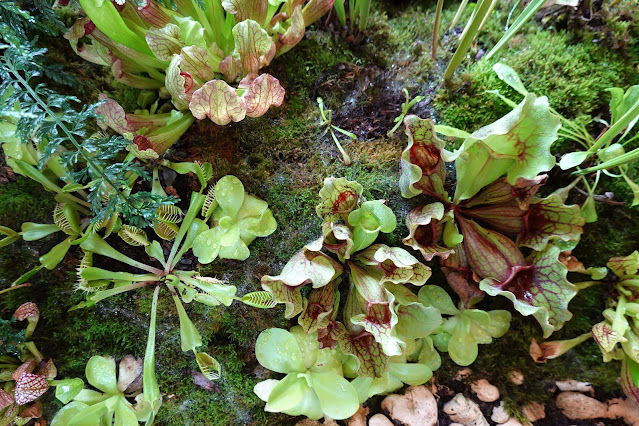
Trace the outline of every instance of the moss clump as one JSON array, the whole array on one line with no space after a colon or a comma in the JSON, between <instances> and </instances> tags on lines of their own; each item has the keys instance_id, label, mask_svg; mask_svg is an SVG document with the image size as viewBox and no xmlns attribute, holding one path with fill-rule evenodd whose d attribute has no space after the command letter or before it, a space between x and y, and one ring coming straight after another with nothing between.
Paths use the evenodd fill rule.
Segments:
<instances>
[{"instance_id":1,"label":"moss clump","mask_svg":"<svg viewBox=\"0 0 639 426\"><path fill-rule=\"evenodd\" d=\"M481 61L470 67L447 88L442 88L435 102L444 123L469 131L473 131L498 119L511 109L486 90L496 90L517 102L522 98L498 78L491 67L497 62L505 63L517 71L527 89L536 94L548 96L551 106L569 119L584 115L594 115L607 108L608 98L604 89L611 87L626 87L639 82L639 78L630 59L609 51L594 43L576 43L569 33L546 30L537 31L520 36L516 44L512 41L510 48L502 50L500 56L487 61Z\"/></svg>"},{"instance_id":2,"label":"moss clump","mask_svg":"<svg viewBox=\"0 0 639 426\"><path fill-rule=\"evenodd\" d=\"M15 230L19 231L22 223L27 222L40 222L47 223L52 221L52 213L55 203L53 196L48 193L36 182L25 177L20 176L15 182L5 186L0 186L0 199L2 199L2 203L0 203L0 225L9 227Z\"/></svg>"}]
</instances>

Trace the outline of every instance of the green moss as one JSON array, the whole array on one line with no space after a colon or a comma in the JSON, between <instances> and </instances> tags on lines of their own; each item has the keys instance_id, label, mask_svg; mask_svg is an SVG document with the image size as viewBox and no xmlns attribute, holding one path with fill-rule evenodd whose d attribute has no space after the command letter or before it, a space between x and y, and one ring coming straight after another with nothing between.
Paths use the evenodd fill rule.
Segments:
<instances>
[{"instance_id":1,"label":"green moss","mask_svg":"<svg viewBox=\"0 0 639 426\"><path fill-rule=\"evenodd\" d=\"M53 194L46 192L36 181L20 176L16 181L5 186L0 186L0 199L2 199L2 203L0 203L0 224L11 228L15 230L19 230L23 222L51 222L52 212L55 205L53 198Z\"/></svg>"},{"instance_id":2,"label":"green moss","mask_svg":"<svg viewBox=\"0 0 639 426\"><path fill-rule=\"evenodd\" d=\"M516 70L527 88L536 94L548 96L551 105L568 118L594 114L607 109L608 98L604 89L610 87L625 87L639 82L634 66L631 60L601 47L594 43L576 43L569 33L537 29L518 38L517 44L501 51L497 57L488 61L479 61L457 77L451 86L440 90L436 103L444 123L469 131L473 131L498 119L511 109L486 90L496 90L517 102L522 98L498 78L492 70L493 63L503 62Z\"/></svg>"}]
</instances>

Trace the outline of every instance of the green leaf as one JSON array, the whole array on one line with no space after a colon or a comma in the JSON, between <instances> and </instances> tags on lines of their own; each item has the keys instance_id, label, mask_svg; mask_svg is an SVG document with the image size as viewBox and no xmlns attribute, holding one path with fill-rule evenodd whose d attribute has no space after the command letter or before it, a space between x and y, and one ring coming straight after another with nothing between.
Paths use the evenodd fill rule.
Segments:
<instances>
[{"instance_id":1,"label":"green leaf","mask_svg":"<svg viewBox=\"0 0 639 426\"><path fill-rule=\"evenodd\" d=\"M198 257L198 262L205 264L211 263L218 256L220 249L220 228L212 228L200 233L194 240L192 246L193 254Z\"/></svg>"},{"instance_id":2,"label":"green leaf","mask_svg":"<svg viewBox=\"0 0 639 426\"><path fill-rule=\"evenodd\" d=\"M457 365L466 366L472 364L478 356L478 345L474 337L471 332L471 320L466 316L462 316L458 322L448 343L448 351L451 358Z\"/></svg>"},{"instance_id":3,"label":"green leaf","mask_svg":"<svg viewBox=\"0 0 639 426\"><path fill-rule=\"evenodd\" d=\"M590 152L577 151L563 155L559 163L559 167L563 170L567 170L577 166L584 162L584 161L593 154L589 153Z\"/></svg>"},{"instance_id":4,"label":"green leaf","mask_svg":"<svg viewBox=\"0 0 639 426\"><path fill-rule=\"evenodd\" d=\"M139 423L136 414L136 413L123 397L118 400L118 401L115 407L115 419L114 426L135 426Z\"/></svg>"},{"instance_id":5,"label":"green leaf","mask_svg":"<svg viewBox=\"0 0 639 426\"><path fill-rule=\"evenodd\" d=\"M260 333L255 345L255 352L258 362L264 367L276 372L285 374L290 373L303 372L305 368L303 361L302 353L296 339L292 334L285 330L277 328L271 328Z\"/></svg>"},{"instance_id":6,"label":"green leaf","mask_svg":"<svg viewBox=\"0 0 639 426\"><path fill-rule=\"evenodd\" d=\"M557 131L560 126L559 118L550 112L547 98L528 94L522 102L508 114L497 121L474 132L462 145L463 152L456 162L456 166L458 182L454 198L456 202L472 197L482 188L506 173L509 184L515 184L519 178L533 179L540 173L551 169L555 163L555 158L550 152L550 147L557 138Z\"/></svg>"},{"instance_id":7,"label":"green leaf","mask_svg":"<svg viewBox=\"0 0 639 426\"><path fill-rule=\"evenodd\" d=\"M114 359L110 357L94 356L89 359L86 366L85 373L88 383L107 394L118 394L116 374L116 364Z\"/></svg>"},{"instance_id":8,"label":"green leaf","mask_svg":"<svg viewBox=\"0 0 639 426\"><path fill-rule=\"evenodd\" d=\"M402 382L412 386L422 385L432 378L433 373L430 368L423 364L411 363L401 363L391 362L390 367L390 374L391 374L401 380Z\"/></svg>"},{"instance_id":9,"label":"green leaf","mask_svg":"<svg viewBox=\"0 0 639 426\"><path fill-rule=\"evenodd\" d=\"M202 338L187 314L179 298L176 294L172 294L174 302L178 311L180 326L181 347L183 351L194 351L195 348L202 345Z\"/></svg>"},{"instance_id":10,"label":"green leaf","mask_svg":"<svg viewBox=\"0 0 639 426\"><path fill-rule=\"evenodd\" d=\"M42 224L26 222L21 225L22 237L25 241L33 241L38 240L47 236L53 233L60 231L60 229L57 225L53 224Z\"/></svg>"},{"instance_id":11,"label":"green leaf","mask_svg":"<svg viewBox=\"0 0 639 426\"><path fill-rule=\"evenodd\" d=\"M350 417L359 409L359 399L355 390L347 380L335 373L331 372L324 373L311 373L311 386L319 398L323 411L327 417L339 420L345 419Z\"/></svg>"},{"instance_id":12,"label":"green leaf","mask_svg":"<svg viewBox=\"0 0 639 426\"><path fill-rule=\"evenodd\" d=\"M432 306L438 309L442 314L451 315L455 315L459 313L459 311L455 306L447 292L441 287L433 285L426 285L419 290L418 297L422 304L427 307Z\"/></svg>"},{"instance_id":13,"label":"green leaf","mask_svg":"<svg viewBox=\"0 0 639 426\"><path fill-rule=\"evenodd\" d=\"M523 84L521 80L515 70L508 66L504 64L500 63L496 63L493 68L498 77L512 88L521 94L525 96L529 93Z\"/></svg>"},{"instance_id":14,"label":"green leaf","mask_svg":"<svg viewBox=\"0 0 639 426\"><path fill-rule=\"evenodd\" d=\"M157 240L154 240L153 242L145 247L145 252L150 256L159 261L163 265L161 266L166 266L166 261L164 257L163 249Z\"/></svg>"},{"instance_id":15,"label":"green leaf","mask_svg":"<svg viewBox=\"0 0 639 426\"><path fill-rule=\"evenodd\" d=\"M48 253L44 255L39 258L40 263L47 269L51 270L55 268L63 259L72 245L72 236L63 241L52 248Z\"/></svg>"},{"instance_id":16,"label":"green leaf","mask_svg":"<svg viewBox=\"0 0 639 426\"><path fill-rule=\"evenodd\" d=\"M115 7L112 2L101 0L79 0L84 11L91 20L105 35L118 43L145 54L153 55L147 44L143 37L139 36L128 27Z\"/></svg>"},{"instance_id":17,"label":"green leaf","mask_svg":"<svg viewBox=\"0 0 639 426\"><path fill-rule=\"evenodd\" d=\"M269 394L268 401L268 405L270 409L276 412L286 412L289 410L294 408L303 401L304 398L310 387L304 377L298 377L297 373L290 373L276 385Z\"/></svg>"},{"instance_id":18,"label":"green leaf","mask_svg":"<svg viewBox=\"0 0 639 426\"><path fill-rule=\"evenodd\" d=\"M82 402L77 401L73 401L60 409L55 415L51 422L51 426L65 426L70 425L72 420L77 416L79 416L90 406Z\"/></svg>"},{"instance_id":19,"label":"green leaf","mask_svg":"<svg viewBox=\"0 0 639 426\"><path fill-rule=\"evenodd\" d=\"M152 413L147 421L147 424L152 424L154 419L154 415L157 414L162 402L162 396L157 381L155 370L155 342L158 296L160 287L158 286L154 291L152 302L151 316L149 326L149 330L145 352L143 368L143 399L152 406Z\"/></svg>"},{"instance_id":20,"label":"green leaf","mask_svg":"<svg viewBox=\"0 0 639 426\"><path fill-rule=\"evenodd\" d=\"M271 48L272 41L267 32L262 28L260 24L250 19L247 19L235 25L232 30L233 38L235 42L235 48L233 54L234 57L239 58L242 67L243 75L257 75L260 67L260 57L266 55Z\"/></svg>"},{"instance_id":21,"label":"green leaf","mask_svg":"<svg viewBox=\"0 0 639 426\"><path fill-rule=\"evenodd\" d=\"M68 404L84 387L84 383L82 379L78 378L74 378L72 379L68 379L60 380L56 382L56 388L55 397L59 400L64 404Z\"/></svg>"}]
</instances>

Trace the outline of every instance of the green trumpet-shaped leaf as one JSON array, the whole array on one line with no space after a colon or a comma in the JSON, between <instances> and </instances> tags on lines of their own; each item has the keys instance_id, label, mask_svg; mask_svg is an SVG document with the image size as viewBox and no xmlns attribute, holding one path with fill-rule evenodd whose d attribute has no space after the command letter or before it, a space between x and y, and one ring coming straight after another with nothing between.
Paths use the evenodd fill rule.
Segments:
<instances>
[{"instance_id":1,"label":"green trumpet-shaped leaf","mask_svg":"<svg viewBox=\"0 0 639 426\"><path fill-rule=\"evenodd\" d=\"M324 187L320 190L321 203L316 206L316 214L326 222L337 222L340 218L346 222L350 213L358 208L363 200L362 193L364 188L358 183L353 181L349 181L344 178L337 178L332 177L324 179Z\"/></svg>"},{"instance_id":2,"label":"green trumpet-shaped leaf","mask_svg":"<svg viewBox=\"0 0 639 426\"><path fill-rule=\"evenodd\" d=\"M506 174L509 183L513 184L520 178L532 179L540 173L551 169L555 163L555 158L550 153L549 148L557 138L557 131L560 127L559 118L550 112L547 98L528 94L522 102L508 114L497 121L474 132L463 144L462 152L456 161L457 185L454 199L455 203L470 198L484 187Z\"/></svg>"}]
</instances>

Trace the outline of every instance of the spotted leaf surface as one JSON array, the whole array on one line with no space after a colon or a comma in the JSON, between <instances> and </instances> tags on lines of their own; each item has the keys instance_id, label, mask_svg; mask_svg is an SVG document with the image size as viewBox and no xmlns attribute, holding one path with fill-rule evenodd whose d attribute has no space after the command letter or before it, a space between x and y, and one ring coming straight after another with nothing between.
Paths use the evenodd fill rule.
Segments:
<instances>
[{"instance_id":1,"label":"spotted leaf surface","mask_svg":"<svg viewBox=\"0 0 639 426\"><path fill-rule=\"evenodd\" d=\"M540 324L546 338L561 327L573 316L568 310L568 304L577 292L576 287L566 280L567 269L558 259L559 249L550 245L544 251L532 253L526 260L527 266L516 266L511 268L509 276L501 282L492 278L483 279L480 283L480 288L491 296L501 295L506 297L513 302L515 309L525 316L533 315Z\"/></svg>"},{"instance_id":2,"label":"spotted leaf surface","mask_svg":"<svg viewBox=\"0 0 639 426\"><path fill-rule=\"evenodd\" d=\"M45 393L50 388L46 378L42 376L36 375L26 372L24 372L18 379L16 382L16 386L14 392L15 402L19 405L23 405L33 401Z\"/></svg>"}]
</instances>

